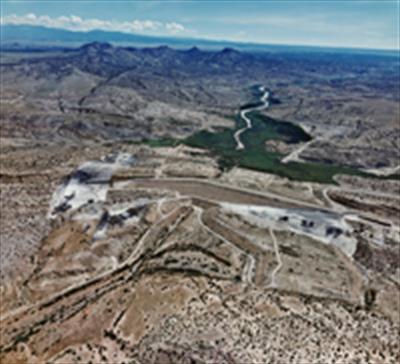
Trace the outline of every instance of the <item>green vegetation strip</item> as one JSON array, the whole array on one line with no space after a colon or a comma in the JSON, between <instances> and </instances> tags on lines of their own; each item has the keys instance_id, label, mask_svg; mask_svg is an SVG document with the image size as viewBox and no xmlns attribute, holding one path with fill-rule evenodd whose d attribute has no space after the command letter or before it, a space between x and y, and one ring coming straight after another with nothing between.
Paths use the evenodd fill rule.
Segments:
<instances>
[{"instance_id":1,"label":"green vegetation strip","mask_svg":"<svg viewBox=\"0 0 400 364\"><path fill-rule=\"evenodd\" d=\"M236 130L226 129L217 133L213 133L205 131L201 131L184 140L183 143L190 146L200 148L207 148L215 154L219 156L223 165L227 167L237 166L275 174L295 180L320 182L323 183L334 183L333 176L338 173L353 174L361 174L353 169L345 167L312 163L300 163L292 162L285 164L280 162L283 155L275 152L271 152L266 149L265 142L269 140L279 140L289 144L309 141L311 138L303 129L291 123L282 121L276 121L257 112L253 112L246 115L251 118L253 127L242 134L242 141L245 146L244 150L236 150L236 143L233 136ZM239 116L236 119L237 128L242 128L244 123Z\"/></svg>"},{"instance_id":2,"label":"green vegetation strip","mask_svg":"<svg viewBox=\"0 0 400 364\"><path fill-rule=\"evenodd\" d=\"M185 139L180 140L176 139L149 140L144 143L153 147L175 146L182 144L196 148L207 149L219 158L220 165L225 168L236 166L274 174L294 180L324 183L335 183L333 177L338 174L356 175L367 177L399 179L400 175L394 175L387 177L378 177L360 171L354 168L329 164L290 162L286 164L279 162L284 155L266 150L265 142L269 140L279 140L289 144L309 141L311 137L301 128L289 122L276 120L254 111L246 115L252 119L252 128L245 131L241 136L245 149L237 150L234 136L235 130L245 127L245 123L239 115L235 117L236 129L222 128L216 132L200 131Z\"/></svg>"}]
</instances>

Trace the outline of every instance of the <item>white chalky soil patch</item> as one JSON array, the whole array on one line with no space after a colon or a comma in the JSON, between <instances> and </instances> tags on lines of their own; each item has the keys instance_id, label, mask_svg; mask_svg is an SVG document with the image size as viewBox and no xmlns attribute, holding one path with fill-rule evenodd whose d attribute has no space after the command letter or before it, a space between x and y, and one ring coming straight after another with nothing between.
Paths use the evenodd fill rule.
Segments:
<instances>
[{"instance_id":1,"label":"white chalky soil patch","mask_svg":"<svg viewBox=\"0 0 400 364\"><path fill-rule=\"evenodd\" d=\"M336 214L323 211L303 209L289 209L249 205L245 205L222 203L221 206L226 210L240 215L251 223L263 228L270 228L274 230L290 230L296 233L309 236L326 244L333 244L342 250L346 255L351 257L355 252L357 243L356 239L351 236L352 229L342 216Z\"/></svg>"},{"instance_id":2,"label":"white chalky soil patch","mask_svg":"<svg viewBox=\"0 0 400 364\"><path fill-rule=\"evenodd\" d=\"M122 153L114 156L107 156L101 161L89 161L84 163L68 177L66 181L57 188L53 195L48 215L49 218L55 218L58 214L75 210L88 203L97 203L106 201L107 194L111 177L116 170L132 165L136 162L130 154Z\"/></svg>"}]
</instances>

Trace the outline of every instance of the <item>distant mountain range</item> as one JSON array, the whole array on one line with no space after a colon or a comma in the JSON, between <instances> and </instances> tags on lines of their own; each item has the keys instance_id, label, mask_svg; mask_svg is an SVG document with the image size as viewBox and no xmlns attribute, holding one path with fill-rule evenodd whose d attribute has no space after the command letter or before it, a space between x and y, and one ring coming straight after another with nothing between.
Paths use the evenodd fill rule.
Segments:
<instances>
[{"instance_id":1,"label":"distant mountain range","mask_svg":"<svg viewBox=\"0 0 400 364\"><path fill-rule=\"evenodd\" d=\"M172 81L183 75L187 77L202 77L209 75L235 74L240 75L252 69L253 74L257 70L261 72L270 63L276 64L278 59L269 59L246 52L242 52L235 49L226 47L221 50L201 50L195 46L188 49L175 49L166 45L141 48L137 47L123 47L104 42L93 41L76 48L68 48L58 58L54 55L22 60L21 63L29 64L32 69L36 69L41 76L46 77L51 74L62 76L66 69L73 67L87 73L103 77L114 78L117 74L122 74L126 77L131 74L138 77L143 77L150 74L156 74ZM148 79L145 84L150 84Z\"/></svg>"},{"instance_id":2,"label":"distant mountain range","mask_svg":"<svg viewBox=\"0 0 400 364\"><path fill-rule=\"evenodd\" d=\"M351 52L373 54L399 55L397 51L386 51L366 49L354 49L302 46L276 45L210 40L190 38L151 36L111 31L95 30L86 32L82 31L71 31L63 29L49 28L41 26L23 25L0 25L1 35L1 45L2 49L15 50L29 46L53 46L60 46L64 47L77 46L91 42L107 42L122 45L147 46L156 46L165 45L176 48L189 48L195 46L208 49L220 49L228 47L241 50L277 52L283 52L288 51L293 52L297 51L304 52L334 52L339 51L343 53Z\"/></svg>"},{"instance_id":3,"label":"distant mountain range","mask_svg":"<svg viewBox=\"0 0 400 364\"><path fill-rule=\"evenodd\" d=\"M105 42L134 43L155 44L153 45L166 44L172 44L176 45L183 44L187 44L188 40L184 39L169 37L160 37L111 31L95 30L85 32L83 31L71 31L63 29L49 28L41 26L21 25L1 25L2 35L2 43L17 42L23 44L35 42L61 43L85 43L97 41Z\"/></svg>"}]
</instances>

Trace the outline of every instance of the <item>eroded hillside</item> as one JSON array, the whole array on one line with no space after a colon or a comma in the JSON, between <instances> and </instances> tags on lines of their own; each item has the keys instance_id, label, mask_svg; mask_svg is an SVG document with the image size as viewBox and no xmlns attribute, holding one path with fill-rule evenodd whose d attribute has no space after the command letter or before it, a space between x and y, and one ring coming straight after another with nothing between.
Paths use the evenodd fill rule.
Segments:
<instances>
[{"instance_id":1,"label":"eroded hillside","mask_svg":"<svg viewBox=\"0 0 400 364\"><path fill-rule=\"evenodd\" d=\"M10 148L2 156L1 186L2 198L2 262L0 357L4 363L97 363L120 362L145 363L208 362L235 363L251 362L352 361L396 363L399 359L399 268L398 182L351 177L338 177L338 186L291 181L272 175L235 168L224 172L207 152L181 146L174 148L153 148L126 144L102 145L87 142L82 146Z\"/></svg>"}]
</instances>

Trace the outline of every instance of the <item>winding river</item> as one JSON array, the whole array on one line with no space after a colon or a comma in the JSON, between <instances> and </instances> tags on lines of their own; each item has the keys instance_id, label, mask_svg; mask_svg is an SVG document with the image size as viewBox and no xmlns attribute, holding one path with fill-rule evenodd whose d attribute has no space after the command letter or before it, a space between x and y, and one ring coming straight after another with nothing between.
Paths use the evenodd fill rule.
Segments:
<instances>
[{"instance_id":1,"label":"winding river","mask_svg":"<svg viewBox=\"0 0 400 364\"><path fill-rule=\"evenodd\" d=\"M246 114L256 110L261 110L265 109L269 107L269 95L270 95L269 91L265 90L264 86L260 86L259 89L263 94L260 99L262 103L262 105L245 109L243 109L240 113L240 117L245 121L246 125L245 127L240 129L235 132L234 137L235 140L237 144L236 148L237 150L241 150L245 148L245 147L241 140L240 139L241 134L245 132L247 130L252 128L252 123L250 118L248 118Z\"/></svg>"}]
</instances>

